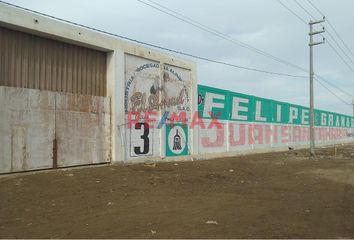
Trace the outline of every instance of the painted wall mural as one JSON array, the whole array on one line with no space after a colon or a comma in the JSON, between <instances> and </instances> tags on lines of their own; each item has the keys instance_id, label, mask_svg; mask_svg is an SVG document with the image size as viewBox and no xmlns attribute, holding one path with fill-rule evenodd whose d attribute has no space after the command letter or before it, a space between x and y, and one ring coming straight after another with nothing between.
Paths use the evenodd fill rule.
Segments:
<instances>
[{"instance_id":1,"label":"painted wall mural","mask_svg":"<svg viewBox=\"0 0 354 240\"><path fill-rule=\"evenodd\" d=\"M175 156L188 155L188 125L178 124L174 124L174 126L167 124L166 127L166 156Z\"/></svg>"},{"instance_id":2,"label":"painted wall mural","mask_svg":"<svg viewBox=\"0 0 354 240\"><path fill-rule=\"evenodd\" d=\"M286 146L301 146L309 144L309 108L292 104L224 90L198 85L198 112L205 123L215 118L218 120L219 125L212 128L198 125L199 137L199 144L198 142L199 153L212 152L220 152L237 151ZM322 144L328 144L349 140L354 141L353 136L354 118L350 116L319 110L315 110L315 138L317 143Z\"/></svg>"},{"instance_id":3,"label":"painted wall mural","mask_svg":"<svg viewBox=\"0 0 354 240\"><path fill-rule=\"evenodd\" d=\"M220 153L234 151L244 151L289 146L293 147L309 145L309 123L310 113L307 107L287 103L200 85L198 87L198 104L196 112L192 112L192 87L190 70L180 68L148 59L126 54L125 59L125 101L124 105L126 118L125 134L126 152L127 159L133 159L137 157L167 157L209 153ZM354 140L353 135L354 119L353 117L326 111L315 110L315 136L317 144L330 144ZM192 141L192 136L196 136L195 142Z\"/></svg>"},{"instance_id":4,"label":"painted wall mural","mask_svg":"<svg viewBox=\"0 0 354 240\"><path fill-rule=\"evenodd\" d=\"M126 141L129 145L127 156L131 157L150 156L180 155L184 155L188 154L188 135L188 127L181 128L182 130L178 131L181 146L184 145L183 150L170 149L168 144L165 144L168 137L166 131L173 132L175 128L170 128L166 129L166 124L170 124L171 118L177 116L188 122L191 116L191 75L190 70L185 69L139 57L126 54L125 59L125 110L127 126L126 127Z\"/></svg>"}]
</instances>

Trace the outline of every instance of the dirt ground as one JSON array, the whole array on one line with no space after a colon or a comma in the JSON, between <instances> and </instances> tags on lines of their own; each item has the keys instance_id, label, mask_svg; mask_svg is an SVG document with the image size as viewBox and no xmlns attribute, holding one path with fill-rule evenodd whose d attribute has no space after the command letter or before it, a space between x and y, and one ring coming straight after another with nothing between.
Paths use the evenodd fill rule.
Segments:
<instances>
[{"instance_id":1,"label":"dirt ground","mask_svg":"<svg viewBox=\"0 0 354 240\"><path fill-rule=\"evenodd\" d=\"M306 151L290 151L282 153L261 154L205 161L118 166L108 165L95 167L39 172L28 174L6 175L0 177L0 238L7 238L354 238L354 144L339 147L334 158L334 148L319 149L316 159L308 159Z\"/></svg>"}]
</instances>

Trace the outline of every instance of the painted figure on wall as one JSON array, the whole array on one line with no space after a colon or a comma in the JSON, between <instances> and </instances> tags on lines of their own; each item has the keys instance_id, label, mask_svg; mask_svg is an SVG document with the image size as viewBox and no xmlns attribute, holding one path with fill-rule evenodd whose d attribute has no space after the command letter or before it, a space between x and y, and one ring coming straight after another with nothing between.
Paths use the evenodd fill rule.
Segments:
<instances>
[{"instance_id":1,"label":"painted figure on wall","mask_svg":"<svg viewBox=\"0 0 354 240\"><path fill-rule=\"evenodd\" d=\"M178 132L178 128L176 131L175 137L174 135L174 141L173 150L180 150L182 149L181 144L181 138Z\"/></svg>"}]
</instances>

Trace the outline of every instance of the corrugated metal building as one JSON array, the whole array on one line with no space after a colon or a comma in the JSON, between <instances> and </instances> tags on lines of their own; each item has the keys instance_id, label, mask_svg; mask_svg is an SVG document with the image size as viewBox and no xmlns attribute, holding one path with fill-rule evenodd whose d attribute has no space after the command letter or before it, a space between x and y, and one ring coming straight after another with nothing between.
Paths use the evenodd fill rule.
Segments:
<instances>
[{"instance_id":1,"label":"corrugated metal building","mask_svg":"<svg viewBox=\"0 0 354 240\"><path fill-rule=\"evenodd\" d=\"M111 162L144 161L149 157L145 155L130 156L129 151L134 140L130 138L131 130L126 127L127 121L125 98L127 90L127 73L137 63L144 65L151 61L157 64L154 70L154 78L163 82L164 68L171 66L187 72L188 84L180 87L188 86L190 93L196 92L195 67L193 63L175 58L92 30L60 21L0 2L0 146L0 173L4 173ZM158 157L164 157L162 141L156 141L154 149L160 149ZM137 77L137 87L148 81L143 78ZM135 62L128 66L125 62L133 57ZM160 136L162 132L154 131L155 136ZM137 136L141 137L140 129L137 129ZM136 144L145 144L138 140ZM188 107L192 108L191 100Z\"/></svg>"},{"instance_id":2,"label":"corrugated metal building","mask_svg":"<svg viewBox=\"0 0 354 240\"><path fill-rule=\"evenodd\" d=\"M233 100L236 94L218 89L205 91L200 87L200 101L198 106L197 101L196 67L194 63L176 58L90 29L67 23L0 2L0 173L6 173L82 165L106 163L144 162L150 160L179 160L233 156L240 154L285 150L290 143L289 139L293 134L293 143L298 148L307 147L306 137L299 141L299 128L302 132L306 127L286 121L280 126L280 122L268 122L264 116L256 121L252 115L246 122L243 114L240 119L229 118L232 114L242 112L246 109L260 117L262 105L269 112L273 103L267 106L267 100L243 99L244 103L251 103L247 107L239 108L240 99ZM198 109L202 113L206 124L212 121L209 115L214 109L226 113L218 119L223 128L190 127L180 123L173 126L169 124L161 124L161 128L157 128L164 113L173 113L190 123L198 113ZM322 145L337 143L352 142L353 130L348 121L354 122L349 116L344 116L344 128L331 129L327 126L317 127L318 133L322 133ZM139 114L140 118L132 124L127 124L132 112ZM146 111L155 115L147 121ZM300 109L294 108L298 119ZM285 136L285 141L275 141ZM226 99L232 95L232 100ZM333 137L326 137L332 133Z\"/></svg>"},{"instance_id":3,"label":"corrugated metal building","mask_svg":"<svg viewBox=\"0 0 354 240\"><path fill-rule=\"evenodd\" d=\"M106 96L106 53L88 48L38 36L2 27L0 27L0 85L3 86L25 88L81 94L97 96Z\"/></svg>"}]
</instances>

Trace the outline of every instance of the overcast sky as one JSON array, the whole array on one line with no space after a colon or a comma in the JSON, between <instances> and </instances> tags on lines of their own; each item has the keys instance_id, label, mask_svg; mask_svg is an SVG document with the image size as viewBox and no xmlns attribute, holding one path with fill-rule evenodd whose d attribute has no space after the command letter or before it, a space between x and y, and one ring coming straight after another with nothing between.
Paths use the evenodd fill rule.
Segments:
<instances>
[{"instance_id":1,"label":"overcast sky","mask_svg":"<svg viewBox=\"0 0 354 240\"><path fill-rule=\"evenodd\" d=\"M272 71L298 75L306 74L294 68L282 64L224 40L149 7L135 0L66 0L54 1L32 0L6 0L8 2L72 21L151 43L205 57L240 65ZM278 57L307 69L309 65L308 26L303 23L282 6L275 0L220 0L216 1L206 0L153 0L165 6L232 37ZM197 63L198 75L198 83L211 86L307 106L309 101L309 79L282 77L247 71L193 59ZM327 44L315 46L315 72L339 87L354 95L354 72L347 67ZM354 54L354 0L311 0L315 5L323 12ZM352 106L344 104L319 84L315 83L315 108L348 114L352 114ZM281 0L291 9L308 22L311 18L292 0ZM305 0L298 0L310 13L319 18L322 16ZM353 102L350 97L329 86L335 93L349 103ZM325 24L330 33L335 36L334 31ZM347 60L351 65L354 70L354 64ZM354 57L347 53L354 62Z\"/></svg>"}]
</instances>

